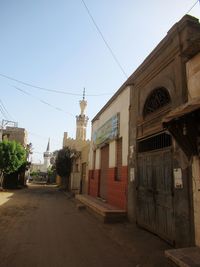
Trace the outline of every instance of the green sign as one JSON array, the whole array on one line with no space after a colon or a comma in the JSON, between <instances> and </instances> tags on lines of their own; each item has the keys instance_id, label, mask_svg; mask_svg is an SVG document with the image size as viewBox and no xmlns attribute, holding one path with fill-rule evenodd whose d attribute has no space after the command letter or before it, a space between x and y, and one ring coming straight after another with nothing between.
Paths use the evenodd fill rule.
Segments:
<instances>
[{"instance_id":1,"label":"green sign","mask_svg":"<svg viewBox=\"0 0 200 267\"><path fill-rule=\"evenodd\" d=\"M119 113L112 117L101 126L97 131L93 133L93 141L96 146L100 145L106 142L111 140L116 139L119 133Z\"/></svg>"}]
</instances>

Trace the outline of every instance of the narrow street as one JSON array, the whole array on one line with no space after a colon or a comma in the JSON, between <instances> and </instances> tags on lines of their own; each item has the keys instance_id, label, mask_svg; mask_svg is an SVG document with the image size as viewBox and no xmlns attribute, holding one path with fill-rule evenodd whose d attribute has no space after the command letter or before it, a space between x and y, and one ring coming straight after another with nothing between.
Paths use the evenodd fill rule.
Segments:
<instances>
[{"instance_id":1,"label":"narrow street","mask_svg":"<svg viewBox=\"0 0 200 267\"><path fill-rule=\"evenodd\" d=\"M157 237L128 223L120 224L103 224L85 210L78 210L74 199L68 199L66 195L53 186L41 185L31 185L25 189L6 192L0 192L0 232L1 236L0 241L0 267L62 267L66 266L73 267L94 267L120 266L127 267L156 267L165 266L166 262L164 255L164 250L170 247Z\"/></svg>"}]
</instances>

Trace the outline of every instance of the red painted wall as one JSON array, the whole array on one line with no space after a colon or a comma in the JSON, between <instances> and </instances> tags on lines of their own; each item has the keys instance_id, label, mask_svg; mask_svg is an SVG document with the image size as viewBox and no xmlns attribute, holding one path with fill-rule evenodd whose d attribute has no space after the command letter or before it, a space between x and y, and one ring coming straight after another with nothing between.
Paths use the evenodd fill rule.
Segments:
<instances>
[{"instance_id":1,"label":"red painted wall","mask_svg":"<svg viewBox=\"0 0 200 267\"><path fill-rule=\"evenodd\" d=\"M107 176L108 181L107 186L108 184L107 193L107 203L121 209L127 209L127 185L128 167L126 166L122 166L121 169L121 175L120 180L116 181L115 178L116 168L109 168L108 173L108 178ZM88 191L91 196L95 197L99 196L100 180L100 170L93 170L95 171L90 170L89 173L89 187Z\"/></svg>"},{"instance_id":2,"label":"red painted wall","mask_svg":"<svg viewBox=\"0 0 200 267\"><path fill-rule=\"evenodd\" d=\"M119 181L115 180L115 176L116 168L109 168L108 175L108 200L107 198L108 203L116 207L127 210L127 185L128 167L126 166L122 166L121 169L121 176Z\"/></svg>"},{"instance_id":3,"label":"red painted wall","mask_svg":"<svg viewBox=\"0 0 200 267\"><path fill-rule=\"evenodd\" d=\"M88 194L94 197L98 197L99 195L99 190L100 174L100 170L89 170L89 183Z\"/></svg>"}]
</instances>

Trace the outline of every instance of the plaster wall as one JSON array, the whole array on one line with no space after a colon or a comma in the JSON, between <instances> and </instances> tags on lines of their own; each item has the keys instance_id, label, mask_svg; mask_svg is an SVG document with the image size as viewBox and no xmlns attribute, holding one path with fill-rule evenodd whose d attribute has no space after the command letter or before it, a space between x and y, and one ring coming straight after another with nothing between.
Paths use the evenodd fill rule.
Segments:
<instances>
[{"instance_id":1,"label":"plaster wall","mask_svg":"<svg viewBox=\"0 0 200 267\"><path fill-rule=\"evenodd\" d=\"M200 204L200 162L198 157L194 157L193 160L192 168L193 184L193 197L194 217L194 222L195 238L195 242L197 246L200 246L200 208L199 210ZM195 98L200 96L199 82L200 80L200 53L196 55L186 63L187 82L188 90L188 100Z\"/></svg>"},{"instance_id":2,"label":"plaster wall","mask_svg":"<svg viewBox=\"0 0 200 267\"><path fill-rule=\"evenodd\" d=\"M199 53L196 55L186 63L187 82L188 90L188 98L189 100L196 97L199 97L200 95L199 80L200 82L200 53Z\"/></svg>"},{"instance_id":3,"label":"plaster wall","mask_svg":"<svg viewBox=\"0 0 200 267\"><path fill-rule=\"evenodd\" d=\"M101 154L100 151L101 153L100 149L98 149L96 150L96 154L95 167L94 165L95 168L93 169L99 170L100 168L100 158Z\"/></svg>"},{"instance_id":4,"label":"plaster wall","mask_svg":"<svg viewBox=\"0 0 200 267\"><path fill-rule=\"evenodd\" d=\"M116 98L99 116L99 118L94 121L92 125L92 134L96 131L114 115L118 113L120 114L120 124L119 137L122 137L122 164L123 166L127 166L128 146L128 136L129 114L129 110L130 92L130 88L128 85ZM98 169L100 164L99 149L97 149L96 152L96 165L95 169ZM115 165L114 160L115 162L115 160L113 153L111 157L109 160L109 167L114 167ZM89 170L93 168L92 164L92 160L90 160L89 166ZM113 152L114 150L114 143L110 143L111 148L110 148ZM92 145L91 147L91 154L92 154ZM92 155L91 156L90 154L90 159L92 159Z\"/></svg>"},{"instance_id":5,"label":"plaster wall","mask_svg":"<svg viewBox=\"0 0 200 267\"><path fill-rule=\"evenodd\" d=\"M82 177L83 181L81 182L83 182L82 187L82 193L86 194L87 192L88 194L88 168L89 152L90 146L89 144L82 149L81 158L81 164L86 163L85 177Z\"/></svg>"},{"instance_id":6,"label":"plaster wall","mask_svg":"<svg viewBox=\"0 0 200 267\"><path fill-rule=\"evenodd\" d=\"M109 167L111 168L116 166L116 142L115 140L111 142L110 141L109 148Z\"/></svg>"},{"instance_id":7,"label":"plaster wall","mask_svg":"<svg viewBox=\"0 0 200 267\"><path fill-rule=\"evenodd\" d=\"M82 151L83 147L84 147L89 144L90 144L90 141L88 140L79 140L68 137L68 133L66 132L64 132L63 143L63 147L70 147L72 149L76 149L78 151Z\"/></svg>"}]
</instances>

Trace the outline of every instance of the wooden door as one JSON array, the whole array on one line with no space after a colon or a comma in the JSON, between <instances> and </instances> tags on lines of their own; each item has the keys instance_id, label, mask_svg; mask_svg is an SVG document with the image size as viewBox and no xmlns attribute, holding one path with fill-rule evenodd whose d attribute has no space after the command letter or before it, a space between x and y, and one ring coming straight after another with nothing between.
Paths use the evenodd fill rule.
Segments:
<instances>
[{"instance_id":1,"label":"wooden door","mask_svg":"<svg viewBox=\"0 0 200 267\"><path fill-rule=\"evenodd\" d=\"M101 163L100 180L100 197L106 200L107 198L107 179L109 164L109 145L107 145L102 148L101 149Z\"/></svg>"},{"instance_id":2,"label":"wooden door","mask_svg":"<svg viewBox=\"0 0 200 267\"><path fill-rule=\"evenodd\" d=\"M137 217L138 223L142 226L164 238L164 239L173 244L174 239L174 215L173 192L173 183L172 160L172 155L170 149L162 149L162 150L144 153L140 153L138 159L138 175L137 198Z\"/></svg>"}]
</instances>

